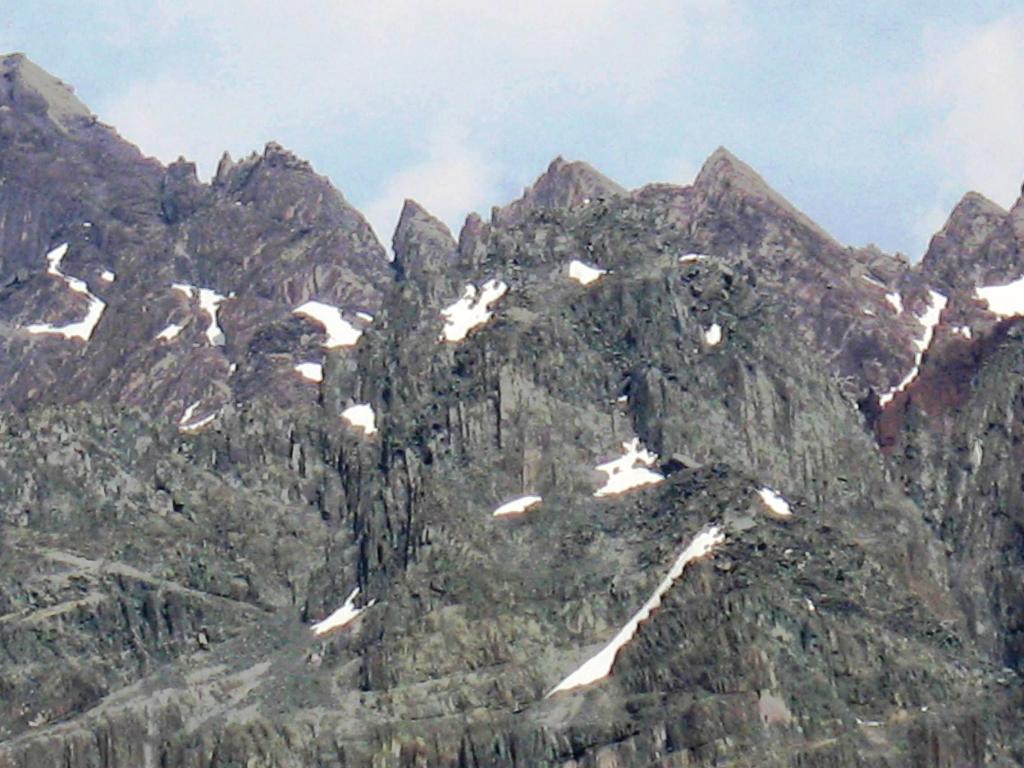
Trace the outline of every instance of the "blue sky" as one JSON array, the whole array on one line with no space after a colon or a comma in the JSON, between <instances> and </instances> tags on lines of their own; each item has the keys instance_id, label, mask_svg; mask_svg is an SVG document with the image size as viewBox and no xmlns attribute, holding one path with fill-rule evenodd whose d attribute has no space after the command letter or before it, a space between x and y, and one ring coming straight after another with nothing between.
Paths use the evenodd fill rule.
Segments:
<instances>
[{"instance_id":1,"label":"blue sky","mask_svg":"<svg viewBox=\"0 0 1024 768\"><path fill-rule=\"evenodd\" d=\"M68 83L97 114L148 153L168 161L185 154L208 176L224 148L237 157L276 140L308 159L366 213L382 238L388 241L404 197L412 197L457 229L465 214L513 199L557 154L587 162L629 187L660 180L687 184L713 149L724 144L844 243L872 243L917 259L962 193L973 188L1007 207L1016 201L1024 175L1024 13L1019 2L793 2L762 0L520 0L513 10L475 0L422 1L274 0L35 0L9 5L0 21L0 51L19 50Z\"/></svg>"}]
</instances>

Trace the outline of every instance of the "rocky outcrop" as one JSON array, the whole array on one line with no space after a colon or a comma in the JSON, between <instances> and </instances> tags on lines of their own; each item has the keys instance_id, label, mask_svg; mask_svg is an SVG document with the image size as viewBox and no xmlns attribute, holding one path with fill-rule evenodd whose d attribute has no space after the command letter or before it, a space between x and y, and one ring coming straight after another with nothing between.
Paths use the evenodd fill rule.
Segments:
<instances>
[{"instance_id":1,"label":"rocky outcrop","mask_svg":"<svg viewBox=\"0 0 1024 768\"><path fill-rule=\"evenodd\" d=\"M451 282L446 280L450 266L455 259L457 245L447 227L415 202L407 199L404 204L393 239L394 260L393 267L398 281L419 287L445 289L449 295L452 289Z\"/></svg>"},{"instance_id":2,"label":"rocky outcrop","mask_svg":"<svg viewBox=\"0 0 1024 768\"><path fill-rule=\"evenodd\" d=\"M567 162L561 157L557 157L531 187L525 189L521 198L505 206L492 208L492 222L497 225L508 226L522 222L534 211L577 207L627 194L625 189L584 162Z\"/></svg>"},{"instance_id":3,"label":"rocky outcrop","mask_svg":"<svg viewBox=\"0 0 1024 768\"><path fill-rule=\"evenodd\" d=\"M978 193L970 192L963 197L953 210L942 230L934 236L917 270L925 281L947 294L966 290L971 291L978 285L999 284L1017 279L1024 264L1019 245L1012 232L1008 212Z\"/></svg>"}]
</instances>

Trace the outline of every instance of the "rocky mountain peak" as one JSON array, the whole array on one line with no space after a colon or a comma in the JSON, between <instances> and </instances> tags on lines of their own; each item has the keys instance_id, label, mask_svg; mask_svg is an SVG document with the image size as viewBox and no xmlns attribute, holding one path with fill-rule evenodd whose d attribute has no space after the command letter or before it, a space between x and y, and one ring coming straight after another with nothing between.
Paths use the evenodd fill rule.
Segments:
<instances>
[{"instance_id":1,"label":"rocky mountain peak","mask_svg":"<svg viewBox=\"0 0 1024 768\"><path fill-rule=\"evenodd\" d=\"M1010 213L978 192L967 192L953 209L941 230L932 237L928 249L918 269L926 280L948 291L955 291L959 289L972 290L975 284L1017 278L1020 265L1010 228Z\"/></svg>"},{"instance_id":2,"label":"rocky mountain peak","mask_svg":"<svg viewBox=\"0 0 1024 768\"><path fill-rule=\"evenodd\" d=\"M950 220L967 217L980 216L1005 216L1008 212L996 203L978 192L968 191L955 206L950 216Z\"/></svg>"},{"instance_id":3,"label":"rocky mountain peak","mask_svg":"<svg viewBox=\"0 0 1024 768\"><path fill-rule=\"evenodd\" d=\"M723 146L720 146L706 159L693 185L697 188L710 191L727 186L738 191L752 195L768 198L776 198L780 197L751 166L745 163ZM777 202L789 204L782 200Z\"/></svg>"},{"instance_id":4,"label":"rocky mountain peak","mask_svg":"<svg viewBox=\"0 0 1024 768\"><path fill-rule=\"evenodd\" d=\"M627 190L586 163L578 161L570 162L558 155L549 165L547 169L531 186L526 188L520 198L506 206L492 208L492 223L500 225L509 225L519 223L532 211L539 209L566 208L589 204L589 201L626 194Z\"/></svg>"},{"instance_id":5,"label":"rocky mountain peak","mask_svg":"<svg viewBox=\"0 0 1024 768\"><path fill-rule=\"evenodd\" d=\"M721 145L708 157L692 185L700 198L712 207L730 207L729 201L750 201L770 207L774 212L795 220L830 241L834 242L829 234L768 184L755 170Z\"/></svg>"},{"instance_id":6,"label":"rocky mountain peak","mask_svg":"<svg viewBox=\"0 0 1024 768\"><path fill-rule=\"evenodd\" d=\"M227 152L222 156L211 185L237 204L254 206L270 217L301 230L316 226L322 226L357 230L359 240L372 241L375 250L383 263L384 254L364 218L345 198L329 179L317 173L310 163L276 142L267 143L262 153L254 153L235 162Z\"/></svg>"},{"instance_id":7,"label":"rocky mountain peak","mask_svg":"<svg viewBox=\"0 0 1024 768\"><path fill-rule=\"evenodd\" d=\"M20 106L30 111L47 115L56 125L65 130L94 119L91 111L75 95L73 89L38 66L21 53L13 53L0 58L0 79L2 83L0 90L0 105L9 107Z\"/></svg>"},{"instance_id":8,"label":"rocky mountain peak","mask_svg":"<svg viewBox=\"0 0 1024 768\"><path fill-rule=\"evenodd\" d=\"M266 143L262 157L263 162L271 167L278 168L285 168L298 171L313 172L311 164L307 161L300 158L294 153L275 141Z\"/></svg>"},{"instance_id":9,"label":"rocky mountain peak","mask_svg":"<svg viewBox=\"0 0 1024 768\"><path fill-rule=\"evenodd\" d=\"M225 187L232 191L237 191L268 173L279 172L295 172L299 175L319 178L309 162L301 158L277 142L272 141L267 143L261 153L253 152L237 161L233 160L230 153L226 152L222 155L212 182L213 186Z\"/></svg>"}]
</instances>

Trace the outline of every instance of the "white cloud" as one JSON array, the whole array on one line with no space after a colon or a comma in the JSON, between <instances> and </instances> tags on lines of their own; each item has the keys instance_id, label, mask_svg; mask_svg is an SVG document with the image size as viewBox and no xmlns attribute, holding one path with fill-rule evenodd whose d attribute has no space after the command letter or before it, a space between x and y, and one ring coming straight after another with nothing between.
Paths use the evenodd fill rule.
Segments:
<instances>
[{"instance_id":1,"label":"white cloud","mask_svg":"<svg viewBox=\"0 0 1024 768\"><path fill-rule=\"evenodd\" d=\"M975 189L1007 207L1017 198L1024 173L1024 49L1019 42L1024 39L1024 13L1013 13L980 27L938 30L931 31L928 43L928 56L921 80L923 93L940 116L929 138L929 147L950 176L949 184Z\"/></svg>"},{"instance_id":2,"label":"white cloud","mask_svg":"<svg viewBox=\"0 0 1024 768\"><path fill-rule=\"evenodd\" d=\"M132 83L116 102L100 110L101 119L112 124L129 140L139 145L143 152L156 157L166 163L182 155L197 162L208 178L221 154L227 149L236 157L247 154L274 138L265 122L260 120L245 120L241 116L254 107L240 94L217 83L200 83L173 75L164 75L150 81Z\"/></svg>"},{"instance_id":3,"label":"white cloud","mask_svg":"<svg viewBox=\"0 0 1024 768\"><path fill-rule=\"evenodd\" d=\"M695 161L689 156L675 156L664 163L661 174L658 180L677 185L686 186L692 183L700 170L702 161Z\"/></svg>"},{"instance_id":4,"label":"white cloud","mask_svg":"<svg viewBox=\"0 0 1024 768\"><path fill-rule=\"evenodd\" d=\"M378 226L398 212L380 213L385 202L413 195L447 221L480 203L475 196L491 189L499 169L468 166L490 156L518 123L556 118L575 108L625 111L656 103L665 86L679 80L749 33L741 0L642 0L629 4L608 0L523 0L515 5L459 0L428 3L405 0L377 0L371 3L311 0L282 8L278 0L240 0L231 4L194 0L159 0L134 23L131 38L181 42L199 53L132 81L106 103L95 104L97 112L148 153L168 162L183 153L209 174L223 148L242 155L273 138L298 151L317 144L352 144L354 152L385 151L404 156L426 137L461 125L459 139L435 140L413 163L383 183L372 221ZM386 136L409 142L405 148L370 146L381 126L387 126ZM397 191L398 182L412 182L417 188Z\"/></svg>"}]
</instances>

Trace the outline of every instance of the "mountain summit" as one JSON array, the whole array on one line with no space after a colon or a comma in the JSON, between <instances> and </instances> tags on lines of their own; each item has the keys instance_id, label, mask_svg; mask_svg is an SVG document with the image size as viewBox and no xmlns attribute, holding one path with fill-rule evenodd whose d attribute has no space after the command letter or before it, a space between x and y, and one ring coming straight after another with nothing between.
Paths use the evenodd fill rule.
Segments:
<instances>
[{"instance_id":1,"label":"mountain summit","mask_svg":"<svg viewBox=\"0 0 1024 768\"><path fill-rule=\"evenodd\" d=\"M723 147L719 147L706 160L696 178L693 187L704 197L713 201L715 205L722 205L725 199L731 197L756 200L774 207L782 215L793 218L803 226L830 240L831 236L767 184L761 176L752 168Z\"/></svg>"},{"instance_id":2,"label":"mountain summit","mask_svg":"<svg viewBox=\"0 0 1024 768\"><path fill-rule=\"evenodd\" d=\"M521 222L529 212L541 209L569 208L588 204L592 201L626 194L625 189L584 162L568 162L559 156L552 161L545 172L529 187L525 189L522 197L503 207L492 209L492 223L506 226Z\"/></svg>"}]
</instances>

